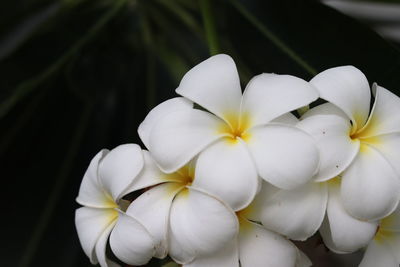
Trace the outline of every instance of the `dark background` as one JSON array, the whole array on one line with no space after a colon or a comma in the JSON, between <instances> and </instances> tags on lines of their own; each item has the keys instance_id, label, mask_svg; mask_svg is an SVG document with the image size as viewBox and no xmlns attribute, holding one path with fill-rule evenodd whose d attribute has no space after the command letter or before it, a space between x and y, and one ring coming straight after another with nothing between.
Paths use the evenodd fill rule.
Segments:
<instances>
[{"instance_id":1,"label":"dark background","mask_svg":"<svg viewBox=\"0 0 400 267\"><path fill-rule=\"evenodd\" d=\"M89 262L81 249L74 226L74 211L78 206L75 201L83 174L91 158L102 148L111 148L124 143L140 143L136 130L148 111L157 104L175 95L174 90L185 72L214 53L221 52L231 55L238 65L243 85L254 75L264 72L292 74L308 80L318 72L334 66L351 64L362 70L371 82L376 82L399 95L400 91L400 53L396 42L386 41L370 28L379 23L375 20L358 21L316 1L296 0L267 1L263 0L234 1L222 0L95 0L17 0L1 2L0 15L0 160L3 202L0 266L90 266ZM330 253L320 248L317 249L332 261L333 266L348 266L340 259L331 259ZM316 266L326 266L320 257L310 255Z\"/></svg>"}]
</instances>

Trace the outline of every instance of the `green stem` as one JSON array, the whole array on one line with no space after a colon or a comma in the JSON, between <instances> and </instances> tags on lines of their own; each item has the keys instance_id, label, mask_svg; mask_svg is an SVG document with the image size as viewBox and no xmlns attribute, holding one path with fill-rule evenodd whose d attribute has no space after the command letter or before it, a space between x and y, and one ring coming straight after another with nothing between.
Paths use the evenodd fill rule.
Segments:
<instances>
[{"instance_id":1,"label":"green stem","mask_svg":"<svg viewBox=\"0 0 400 267\"><path fill-rule=\"evenodd\" d=\"M305 105L307 106L302 107L298 109L297 108L297 113L301 116L307 112L310 108L309 105Z\"/></svg>"},{"instance_id":2,"label":"green stem","mask_svg":"<svg viewBox=\"0 0 400 267\"><path fill-rule=\"evenodd\" d=\"M231 4L254 26L268 39L280 49L305 70L311 75L315 75L319 72L311 66L293 50L288 46L276 35L271 31L263 24L252 14L237 0L230 0Z\"/></svg>"},{"instance_id":3,"label":"green stem","mask_svg":"<svg viewBox=\"0 0 400 267\"><path fill-rule=\"evenodd\" d=\"M207 40L209 48L210 54L210 55L214 55L220 53L220 48L219 44L213 16L209 0L200 0L200 6L202 14L204 25Z\"/></svg>"},{"instance_id":4,"label":"green stem","mask_svg":"<svg viewBox=\"0 0 400 267\"><path fill-rule=\"evenodd\" d=\"M175 1L167 0L158 0L158 2L159 2L172 13L179 19L191 30L196 34L202 37L203 31L201 27L198 22L191 13L186 10L182 5Z\"/></svg>"},{"instance_id":5,"label":"green stem","mask_svg":"<svg viewBox=\"0 0 400 267\"><path fill-rule=\"evenodd\" d=\"M53 64L41 73L35 77L27 81L23 82L16 87L10 97L9 97L0 104L0 119L4 117L21 99L27 95L32 92L43 82L56 73L68 62L69 58L78 52L113 18L124 5L128 0L116 0L114 6L105 13L90 29L87 34L83 35L85 36L79 40L60 58Z\"/></svg>"},{"instance_id":6,"label":"green stem","mask_svg":"<svg viewBox=\"0 0 400 267\"><path fill-rule=\"evenodd\" d=\"M31 262L38 248L43 235L48 226L50 220L59 200L71 169L81 144L88 125L88 122L93 110L93 104L87 104L82 114L74 135L72 139L70 148L67 153L64 161L57 176L55 184L47 201L42 211L33 233L27 243L25 253L23 254L18 266L21 267L27 267L31 265Z\"/></svg>"}]
</instances>

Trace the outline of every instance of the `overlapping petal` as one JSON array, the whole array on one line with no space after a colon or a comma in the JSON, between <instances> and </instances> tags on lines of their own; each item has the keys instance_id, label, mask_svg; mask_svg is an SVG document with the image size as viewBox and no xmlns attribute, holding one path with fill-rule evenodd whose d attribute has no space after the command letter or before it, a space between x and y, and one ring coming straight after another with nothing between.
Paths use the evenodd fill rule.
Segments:
<instances>
[{"instance_id":1,"label":"overlapping petal","mask_svg":"<svg viewBox=\"0 0 400 267\"><path fill-rule=\"evenodd\" d=\"M297 249L297 254L296 263L295 267L308 267L312 266L312 262L311 261L307 256L306 254L301 251L302 250Z\"/></svg>"},{"instance_id":2,"label":"overlapping petal","mask_svg":"<svg viewBox=\"0 0 400 267\"><path fill-rule=\"evenodd\" d=\"M238 242L235 238L219 251L214 253L211 255L205 257L201 257L197 258L189 264L185 264L184 267L217 267L215 266L222 267L239 267L239 259Z\"/></svg>"},{"instance_id":3,"label":"overlapping petal","mask_svg":"<svg viewBox=\"0 0 400 267\"><path fill-rule=\"evenodd\" d=\"M169 215L172 202L177 193L183 186L177 183L165 183L150 189L145 192L132 202L126 212L129 215L133 217L143 224L150 233L154 239L156 248L156 252L155 256L159 258L164 258L168 252L168 246L167 235L169 223Z\"/></svg>"},{"instance_id":4,"label":"overlapping petal","mask_svg":"<svg viewBox=\"0 0 400 267\"><path fill-rule=\"evenodd\" d=\"M321 98L334 104L346 113L356 127L354 129L362 127L367 120L369 113L371 95L368 81L363 73L353 66L342 66L329 69L322 72L315 76L310 82L313 85L318 89Z\"/></svg>"},{"instance_id":5,"label":"overlapping petal","mask_svg":"<svg viewBox=\"0 0 400 267\"><path fill-rule=\"evenodd\" d=\"M319 106L311 110L309 115L298 123L296 126L305 131L314 137L319 150L320 159L320 163L318 172L314 178L317 181L325 181L337 176L349 166L359 151L360 142L357 140L352 140L349 135L351 127L349 120L341 115L339 111L334 110L335 108L330 103Z\"/></svg>"},{"instance_id":6,"label":"overlapping petal","mask_svg":"<svg viewBox=\"0 0 400 267\"><path fill-rule=\"evenodd\" d=\"M330 232L331 237L326 237L326 232L322 231L321 233L324 240L331 239L334 246L333 250L349 253L353 252L363 247L367 246L374 236L377 229L377 222L368 222L359 220L351 216L345 211L340 198L340 184L330 184L329 189L329 198L327 208L327 220L324 221L324 224L329 224ZM327 242L328 248L329 246L329 242Z\"/></svg>"},{"instance_id":7,"label":"overlapping petal","mask_svg":"<svg viewBox=\"0 0 400 267\"><path fill-rule=\"evenodd\" d=\"M378 266L393 267L398 267L399 264L396 260L395 256L392 254L390 249L387 244L383 243L380 243L376 241L372 241L368 246L359 267L374 267Z\"/></svg>"},{"instance_id":8,"label":"overlapping petal","mask_svg":"<svg viewBox=\"0 0 400 267\"><path fill-rule=\"evenodd\" d=\"M394 133L390 134L386 134L363 140L364 142L378 150L380 152L396 171L399 178L400 176L400 133Z\"/></svg>"},{"instance_id":9,"label":"overlapping petal","mask_svg":"<svg viewBox=\"0 0 400 267\"><path fill-rule=\"evenodd\" d=\"M398 228L397 231L391 233L392 236L388 239L386 241L391 252L395 257L398 264L400 264L400 232Z\"/></svg>"},{"instance_id":10,"label":"overlapping petal","mask_svg":"<svg viewBox=\"0 0 400 267\"><path fill-rule=\"evenodd\" d=\"M369 119L365 127L361 130L361 134L363 138L379 135L393 133L400 133L400 98L386 89L382 87L375 84L376 94L375 102Z\"/></svg>"},{"instance_id":11,"label":"overlapping petal","mask_svg":"<svg viewBox=\"0 0 400 267\"><path fill-rule=\"evenodd\" d=\"M177 170L182 167L203 149L214 141L220 138L226 134L219 130L226 124L221 120L212 114L199 110L192 110L183 112L179 111L168 114L158 123L154 126L150 136L149 150L156 161L164 172L169 173Z\"/></svg>"},{"instance_id":12,"label":"overlapping petal","mask_svg":"<svg viewBox=\"0 0 400 267\"><path fill-rule=\"evenodd\" d=\"M290 113L286 113L278 117L271 121L271 122L287 124L290 125L295 126L299 121L296 116L289 112Z\"/></svg>"},{"instance_id":13,"label":"overlapping petal","mask_svg":"<svg viewBox=\"0 0 400 267\"><path fill-rule=\"evenodd\" d=\"M124 195L129 185L131 185L144 166L144 162L141 148L135 144L125 144L117 147L110 151L103 159L99 165L98 176L99 174L99 180L104 190L111 195L116 202Z\"/></svg>"},{"instance_id":14,"label":"overlapping petal","mask_svg":"<svg viewBox=\"0 0 400 267\"><path fill-rule=\"evenodd\" d=\"M78 234L79 239L82 247L85 253L89 258L92 264L97 264L97 258L95 254L95 248L98 241L100 237L110 225L114 225L115 221L118 217L118 213L112 208L108 209L103 209L84 207L80 207L82 208L77 209L75 215L75 224Z\"/></svg>"},{"instance_id":15,"label":"overlapping petal","mask_svg":"<svg viewBox=\"0 0 400 267\"><path fill-rule=\"evenodd\" d=\"M380 228L385 230L386 231L396 232L400 233L400 205L398 205L395 211L389 216L383 219L380 224Z\"/></svg>"},{"instance_id":16,"label":"overlapping petal","mask_svg":"<svg viewBox=\"0 0 400 267\"><path fill-rule=\"evenodd\" d=\"M153 238L144 225L134 218L119 211L119 217L110 235L110 247L114 254L123 262L132 265L142 265L147 263L151 259L155 252L155 243Z\"/></svg>"},{"instance_id":17,"label":"overlapping petal","mask_svg":"<svg viewBox=\"0 0 400 267\"><path fill-rule=\"evenodd\" d=\"M263 202L257 202L261 215L261 223L267 228L284 235L291 239L298 240L304 240L311 236L317 231L321 224L324 217L328 196L327 188L326 184L310 182L298 188L291 190L279 190L267 197L264 191L266 187L265 185L259 194L263 196Z\"/></svg>"},{"instance_id":18,"label":"overlapping petal","mask_svg":"<svg viewBox=\"0 0 400 267\"><path fill-rule=\"evenodd\" d=\"M101 185L98 180L98 166L100 161L108 152L108 150L104 149L95 155L91 161L88 168L85 173L80 187L78 196L76 200L79 204L89 207L98 208L114 208L115 204L108 199L105 195Z\"/></svg>"},{"instance_id":19,"label":"overlapping petal","mask_svg":"<svg viewBox=\"0 0 400 267\"><path fill-rule=\"evenodd\" d=\"M379 152L366 144L361 146L360 152L347 170L343 174L341 193L344 207L350 214L359 219L372 220L376 220L384 217L390 214L396 207L399 201L400 193L400 182L393 168Z\"/></svg>"},{"instance_id":20,"label":"overlapping petal","mask_svg":"<svg viewBox=\"0 0 400 267\"><path fill-rule=\"evenodd\" d=\"M307 105L318 98L318 93L316 89L306 81L296 77L288 75L266 74L260 74L262 75L255 76L249 83L243 95L242 106L242 114L250 117L251 124L253 127L258 125L265 124L286 113Z\"/></svg>"},{"instance_id":21,"label":"overlapping petal","mask_svg":"<svg viewBox=\"0 0 400 267\"><path fill-rule=\"evenodd\" d=\"M265 126L253 128L249 133L250 139L247 143L257 167L260 176L267 181L276 186L283 189L292 189L308 182L316 172L319 162L319 155L318 150L312 137L299 129L288 125L278 124L270 124Z\"/></svg>"},{"instance_id":22,"label":"overlapping petal","mask_svg":"<svg viewBox=\"0 0 400 267\"><path fill-rule=\"evenodd\" d=\"M177 262L183 264L189 263L196 257L200 257L210 255L226 246L229 242L235 238L238 231L238 225L236 215L226 204L206 193L193 188L190 188L183 191L177 195L173 202L170 213L170 228L169 237L170 256Z\"/></svg>"},{"instance_id":23,"label":"overlapping petal","mask_svg":"<svg viewBox=\"0 0 400 267\"><path fill-rule=\"evenodd\" d=\"M225 203L229 204L232 209L236 211L246 207L253 199L257 192L259 180L255 166L244 142L240 140L232 140L227 138L215 143L200 154L196 164L195 179L192 186L204 189L208 192L222 199Z\"/></svg>"},{"instance_id":24,"label":"overlapping petal","mask_svg":"<svg viewBox=\"0 0 400 267\"><path fill-rule=\"evenodd\" d=\"M159 121L166 115L172 112L182 110L189 110L193 108L193 103L189 100L185 98L181 97L176 97L171 99L170 99L161 103L152 109L147 115L143 122L139 125L138 129L138 133L142 141L147 148L149 147L149 137L152 130L155 124Z\"/></svg>"},{"instance_id":25,"label":"overlapping petal","mask_svg":"<svg viewBox=\"0 0 400 267\"><path fill-rule=\"evenodd\" d=\"M120 265L112 261L108 258L106 254L107 244L110 234L113 229L115 225L116 221L115 221L111 224L110 224L100 236L97 242L95 247L95 251L97 259L98 262L101 267L120 267Z\"/></svg>"},{"instance_id":26,"label":"overlapping petal","mask_svg":"<svg viewBox=\"0 0 400 267\"><path fill-rule=\"evenodd\" d=\"M293 244L281 236L266 229L261 226L241 218L240 224L239 243L239 256L242 267L261 267L265 266L274 267L290 267L295 266L297 254L297 249Z\"/></svg>"},{"instance_id":27,"label":"overlapping petal","mask_svg":"<svg viewBox=\"0 0 400 267\"><path fill-rule=\"evenodd\" d=\"M225 119L229 123L231 113L239 110L242 95L241 90L239 76L234 61L228 55L220 54L203 61L186 73L176 91L179 94L198 104L221 118Z\"/></svg>"},{"instance_id":28,"label":"overlapping petal","mask_svg":"<svg viewBox=\"0 0 400 267\"><path fill-rule=\"evenodd\" d=\"M130 186L126 189L126 193L133 192L137 190L142 189L166 182L182 182L176 175L167 174L162 172L159 168L154 160L151 156L149 152L143 149L144 166L141 171Z\"/></svg>"}]
</instances>

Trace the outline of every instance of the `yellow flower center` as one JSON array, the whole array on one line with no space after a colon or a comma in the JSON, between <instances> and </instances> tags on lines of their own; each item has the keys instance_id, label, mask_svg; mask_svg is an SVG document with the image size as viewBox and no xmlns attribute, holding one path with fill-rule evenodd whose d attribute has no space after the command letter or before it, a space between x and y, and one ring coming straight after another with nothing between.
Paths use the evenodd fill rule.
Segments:
<instances>
[{"instance_id":1,"label":"yellow flower center","mask_svg":"<svg viewBox=\"0 0 400 267\"><path fill-rule=\"evenodd\" d=\"M218 131L220 133L227 134L227 141L231 143L237 143L239 138L245 141L246 142L248 142L250 138L250 134L246 131L250 128L251 125L250 118L248 114L243 114L240 116L236 113L226 113L225 118L226 119L228 120L229 124L224 122L219 128Z\"/></svg>"},{"instance_id":2,"label":"yellow flower center","mask_svg":"<svg viewBox=\"0 0 400 267\"><path fill-rule=\"evenodd\" d=\"M388 216L381 220L378 227L377 228L376 233L374 239L378 242L384 242L391 239L396 238L398 237L398 233L387 229L394 229L393 225L397 224L396 223L396 216L399 216L395 213L392 213L392 214Z\"/></svg>"},{"instance_id":3,"label":"yellow flower center","mask_svg":"<svg viewBox=\"0 0 400 267\"><path fill-rule=\"evenodd\" d=\"M349 135L352 141L359 141L360 143L360 152L362 153L370 151L366 145L367 144L369 144L378 145L381 141L379 137L375 135L376 131L378 127L376 125L378 124L374 121L376 120L372 120L363 126L365 127L357 127L353 124L349 132Z\"/></svg>"},{"instance_id":4,"label":"yellow flower center","mask_svg":"<svg viewBox=\"0 0 400 267\"><path fill-rule=\"evenodd\" d=\"M189 186L193 183L195 176L195 171L194 164L193 162L189 162L189 163L181 168L175 172L170 174L165 174L165 179L168 181L172 181L176 182L180 186Z\"/></svg>"}]
</instances>

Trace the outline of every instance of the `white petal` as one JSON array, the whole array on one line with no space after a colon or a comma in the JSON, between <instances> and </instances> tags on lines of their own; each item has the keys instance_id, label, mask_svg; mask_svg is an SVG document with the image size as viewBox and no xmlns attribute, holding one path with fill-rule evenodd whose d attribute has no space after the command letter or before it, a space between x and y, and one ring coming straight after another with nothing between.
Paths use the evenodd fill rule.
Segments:
<instances>
[{"instance_id":1,"label":"white petal","mask_svg":"<svg viewBox=\"0 0 400 267\"><path fill-rule=\"evenodd\" d=\"M180 182L176 175L169 175L162 172L159 168L154 160L151 156L149 152L143 149L144 166L141 171L131 185L127 188L125 192L128 193L141 189L163 183L168 182Z\"/></svg>"},{"instance_id":2,"label":"white petal","mask_svg":"<svg viewBox=\"0 0 400 267\"><path fill-rule=\"evenodd\" d=\"M123 196L128 188L142 169L144 165L142 150L137 144L124 144L115 148L108 153L99 164L99 179L105 191L109 193L116 202Z\"/></svg>"},{"instance_id":3,"label":"white petal","mask_svg":"<svg viewBox=\"0 0 400 267\"><path fill-rule=\"evenodd\" d=\"M328 249L337 254L344 254L348 253L346 251L342 251L338 249L332 239L332 235L331 230L329 223L329 221L327 215L324 218L324 219L319 230L320 233L324 244Z\"/></svg>"},{"instance_id":4,"label":"white petal","mask_svg":"<svg viewBox=\"0 0 400 267\"><path fill-rule=\"evenodd\" d=\"M356 126L359 130L367 120L369 112L371 94L370 93L370 89L368 81L363 73L353 66L342 66L329 69L322 72L315 76L310 82L312 84L318 89L321 98L336 105L338 107L343 110Z\"/></svg>"},{"instance_id":5,"label":"white petal","mask_svg":"<svg viewBox=\"0 0 400 267\"><path fill-rule=\"evenodd\" d=\"M103 209L82 207L76 210L75 217L75 223L79 239L82 247L85 253L89 258L92 264L97 264L97 258L95 254L95 247L100 237L107 228L108 226L113 225L117 218L118 214L114 209Z\"/></svg>"},{"instance_id":6,"label":"white petal","mask_svg":"<svg viewBox=\"0 0 400 267\"><path fill-rule=\"evenodd\" d=\"M255 162L260 176L267 181L276 186L283 189L292 189L309 181L315 173L317 169L319 161L318 150L312 137L299 129L288 125L270 124L266 126L253 128L249 133L250 138L247 144Z\"/></svg>"},{"instance_id":7,"label":"white petal","mask_svg":"<svg viewBox=\"0 0 400 267\"><path fill-rule=\"evenodd\" d=\"M360 134L364 137L374 136L379 135L391 133L400 133L400 98L386 89L375 84L377 92L374 105L368 122L362 130Z\"/></svg>"},{"instance_id":8,"label":"white petal","mask_svg":"<svg viewBox=\"0 0 400 267\"><path fill-rule=\"evenodd\" d=\"M258 193L253 201L249 206L244 209L240 211L240 213L243 217L255 222L261 222L262 220L262 215L265 203L269 202L271 197L281 190L280 188L276 187L269 183L263 180L262 180L260 184L261 185Z\"/></svg>"},{"instance_id":9,"label":"white petal","mask_svg":"<svg viewBox=\"0 0 400 267\"><path fill-rule=\"evenodd\" d=\"M197 258L189 264L185 264L184 267L239 267L239 262L238 243L236 239L233 240L221 250L209 256Z\"/></svg>"},{"instance_id":10,"label":"white petal","mask_svg":"<svg viewBox=\"0 0 400 267\"><path fill-rule=\"evenodd\" d=\"M394 133L388 134L381 135L366 139L363 139L362 141L377 149L382 154L395 170L399 178L400 176L400 133Z\"/></svg>"},{"instance_id":11,"label":"white petal","mask_svg":"<svg viewBox=\"0 0 400 267\"><path fill-rule=\"evenodd\" d=\"M386 244L373 241L369 245L359 266L360 267L375 267L379 266L386 267L397 267L400 265L399 264L394 256L388 248Z\"/></svg>"},{"instance_id":12,"label":"white petal","mask_svg":"<svg viewBox=\"0 0 400 267\"><path fill-rule=\"evenodd\" d=\"M319 115L335 115L341 117L345 120L350 122L350 118L339 108L333 104L328 102L317 106L309 110L301 116L301 120L306 119L312 116Z\"/></svg>"},{"instance_id":13,"label":"white petal","mask_svg":"<svg viewBox=\"0 0 400 267\"><path fill-rule=\"evenodd\" d=\"M261 223L267 228L284 235L291 239L298 240L305 240L316 232L319 228L324 217L328 195L327 189L325 183L315 183L311 182L298 188L291 190L280 190L266 198L261 207Z\"/></svg>"},{"instance_id":14,"label":"white petal","mask_svg":"<svg viewBox=\"0 0 400 267\"><path fill-rule=\"evenodd\" d=\"M234 140L223 139L215 143L200 154L197 160L195 174L195 179L193 183L193 187L200 188L222 199L225 203L229 204L232 209L236 211L246 207L253 199L257 192L259 180L255 166L245 144L240 140Z\"/></svg>"},{"instance_id":15,"label":"white petal","mask_svg":"<svg viewBox=\"0 0 400 267\"><path fill-rule=\"evenodd\" d=\"M242 114L248 114L251 119L251 124L254 126L267 123L276 118L286 113L307 105L318 98L318 93L316 89L306 81L296 77L288 75L266 74L262 74L253 78L249 83L243 95L242 110Z\"/></svg>"},{"instance_id":16,"label":"white petal","mask_svg":"<svg viewBox=\"0 0 400 267\"><path fill-rule=\"evenodd\" d=\"M340 197L340 184L330 183L329 190L329 197L327 209L327 215L328 217L332 241L335 245L335 248L343 252L350 253L368 245L376 233L377 227L377 222L370 222L358 220L347 213L342 205Z\"/></svg>"},{"instance_id":17,"label":"white petal","mask_svg":"<svg viewBox=\"0 0 400 267\"><path fill-rule=\"evenodd\" d=\"M308 267L312 266L312 262L311 261L305 253L304 253L299 249L297 249L297 254L296 263L295 267Z\"/></svg>"},{"instance_id":18,"label":"white petal","mask_svg":"<svg viewBox=\"0 0 400 267\"><path fill-rule=\"evenodd\" d=\"M359 140L352 140L349 135L351 127L349 120L335 114L329 114L327 110L331 109L331 105L324 104L313 109L313 115L308 116L297 124L298 127L313 136L318 146L320 158L320 164L318 172L314 178L317 181L325 181L337 176L338 175L349 166L359 151ZM317 112L322 113L319 116Z\"/></svg>"},{"instance_id":19,"label":"white petal","mask_svg":"<svg viewBox=\"0 0 400 267\"><path fill-rule=\"evenodd\" d=\"M382 155L376 150L365 144L361 146L360 151L356 158L347 170L343 174L341 191L341 195L345 209L352 215L357 218L367 220L376 220L384 217L390 214L396 207L398 203L400 194L400 187L399 180L394 170Z\"/></svg>"},{"instance_id":20,"label":"white petal","mask_svg":"<svg viewBox=\"0 0 400 267\"><path fill-rule=\"evenodd\" d=\"M150 138L149 150L153 157L164 172L169 173L177 170L182 167L188 162L197 154L212 142L224 135L220 130L225 124L222 120L207 112L192 109L194 110L183 112L177 111L164 116L163 120L156 124L153 128Z\"/></svg>"},{"instance_id":21,"label":"white petal","mask_svg":"<svg viewBox=\"0 0 400 267\"><path fill-rule=\"evenodd\" d=\"M191 100L213 113L229 122L229 117L232 112L238 112L240 108L240 104L242 96L239 77L234 61L227 55L221 54L209 58L196 66L186 73L176 91L179 94Z\"/></svg>"},{"instance_id":22,"label":"white petal","mask_svg":"<svg viewBox=\"0 0 400 267\"><path fill-rule=\"evenodd\" d=\"M281 236L266 229L261 226L241 218L240 224L239 243L239 256L242 267L262 267L266 266L271 267L291 267L295 266L297 254L296 248L292 243Z\"/></svg>"},{"instance_id":23,"label":"white petal","mask_svg":"<svg viewBox=\"0 0 400 267\"><path fill-rule=\"evenodd\" d=\"M115 205L104 192L101 185L98 180L98 165L100 161L108 152L108 150L104 149L97 153L91 161L88 168L85 173L80 187L78 196L76 200L79 204L90 207L97 208L114 208Z\"/></svg>"},{"instance_id":24,"label":"white petal","mask_svg":"<svg viewBox=\"0 0 400 267\"><path fill-rule=\"evenodd\" d=\"M130 265L142 265L147 263L151 259L155 252L154 241L151 235L142 224L132 217L121 212L120 211L119 217L115 226L110 235L110 245L111 249L117 258Z\"/></svg>"},{"instance_id":25,"label":"white petal","mask_svg":"<svg viewBox=\"0 0 400 267\"><path fill-rule=\"evenodd\" d=\"M393 232L389 233L392 235L390 237L385 239L385 241L387 244L390 250L395 257L399 265L400 263L400 232L396 231L398 232Z\"/></svg>"},{"instance_id":26,"label":"white petal","mask_svg":"<svg viewBox=\"0 0 400 267\"><path fill-rule=\"evenodd\" d=\"M96 255L98 262L101 267L120 267L120 265L114 262L107 258L106 251L109 236L115 225L116 221L113 221L113 223L107 227L98 240L98 241L95 248Z\"/></svg>"},{"instance_id":27,"label":"white petal","mask_svg":"<svg viewBox=\"0 0 400 267\"><path fill-rule=\"evenodd\" d=\"M136 219L141 223L146 226L147 229L151 234L155 240L156 252L155 256L159 258L164 258L168 252L167 235L170 209L172 201L176 194L183 186L177 183L165 183L150 189L145 192L133 201L127 210L126 213Z\"/></svg>"},{"instance_id":28,"label":"white petal","mask_svg":"<svg viewBox=\"0 0 400 267\"><path fill-rule=\"evenodd\" d=\"M380 228L385 230L388 231L399 232L400 234L400 205L398 205L395 211L387 217L381 220L380 224Z\"/></svg>"},{"instance_id":29,"label":"white petal","mask_svg":"<svg viewBox=\"0 0 400 267\"><path fill-rule=\"evenodd\" d=\"M203 257L211 255L224 247L235 238L238 231L238 224L236 215L228 206L210 195L192 188L181 191L175 198L172 205L170 215L170 240L169 238L170 256L177 262L183 264L189 263L196 257Z\"/></svg>"},{"instance_id":30,"label":"white petal","mask_svg":"<svg viewBox=\"0 0 400 267\"><path fill-rule=\"evenodd\" d=\"M295 126L299 121L296 116L289 112L290 113L286 113L278 117L271 121L272 122L281 123L290 125Z\"/></svg>"},{"instance_id":31,"label":"white petal","mask_svg":"<svg viewBox=\"0 0 400 267\"><path fill-rule=\"evenodd\" d=\"M180 97L177 97L170 99L161 103L152 109L147 115L143 122L139 125L138 129L138 133L142 141L146 147L149 147L149 137L152 130L155 124L159 121L166 115L172 112L180 110L189 110L193 108L193 103L187 99Z\"/></svg>"}]
</instances>

